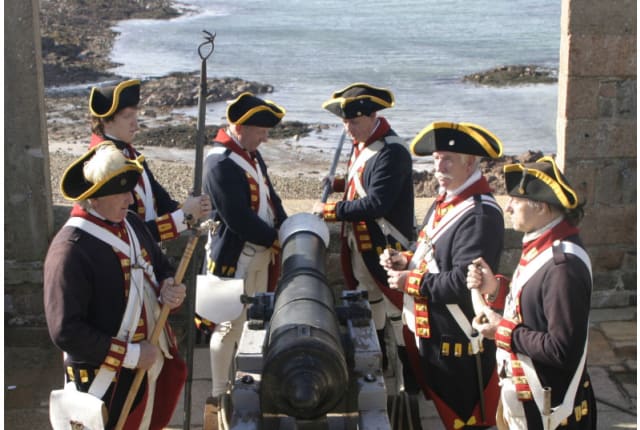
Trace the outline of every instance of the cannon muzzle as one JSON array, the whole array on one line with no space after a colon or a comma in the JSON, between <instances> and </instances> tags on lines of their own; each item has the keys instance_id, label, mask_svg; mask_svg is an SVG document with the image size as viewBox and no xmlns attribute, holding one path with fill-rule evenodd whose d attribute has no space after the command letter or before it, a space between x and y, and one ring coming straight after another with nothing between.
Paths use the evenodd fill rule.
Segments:
<instances>
[{"instance_id":1,"label":"cannon muzzle","mask_svg":"<svg viewBox=\"0 0 640 430\"><path fill-rule=\"evenodd\" d=\"M323 221L311 214L298 214L291 217L281 226L280 241L282 248L282 275L276 291L274 309L270 322L263 372L262 395L263 410L275 413L282 413L298 418L311 419L326 414L340 402L348 386L349 374L340 335L340 330L335 311L336 298L326 279L324 266L329 233Z\"/></svg>"}]
</instances>

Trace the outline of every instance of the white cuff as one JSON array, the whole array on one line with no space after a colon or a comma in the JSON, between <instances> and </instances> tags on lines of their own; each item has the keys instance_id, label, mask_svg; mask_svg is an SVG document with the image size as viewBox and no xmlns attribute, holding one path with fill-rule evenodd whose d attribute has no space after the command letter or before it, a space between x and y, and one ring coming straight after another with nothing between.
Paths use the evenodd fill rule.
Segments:
<instances>
[{"instance_id":1,"label":"white cuff","mask_svg":"<svg viewBox=\"0 0 640 430\"><path fill-rule=\"evenodd\" d=\"M185 215L182 209L177 209L177 210L171 213L171 216L175 226L178 233L180 233L186 230L187 230L188 226L185 220Z\"/></svg>"},{"instance_id":2,"label":"white cuff","mask_svg":"<svg viewBox=\"0 0 640 430\"><path fill-rule=\"evenodd\" d=\"M136 368L140 357L140 345L133 343L127 343L127 351L124 358L123 363L123 367L127 368L132 369Z\"/></svg>"}]
</instances>

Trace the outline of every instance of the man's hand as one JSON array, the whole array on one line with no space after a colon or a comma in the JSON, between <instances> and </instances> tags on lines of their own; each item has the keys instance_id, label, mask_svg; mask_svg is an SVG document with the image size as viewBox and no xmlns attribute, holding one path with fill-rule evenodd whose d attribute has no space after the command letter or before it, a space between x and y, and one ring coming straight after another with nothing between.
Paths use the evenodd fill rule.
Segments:
<instances>
[{"instance_id":1,"label":"man's hand","mask_svg":"<svg viewBox=\"0 0 640 430\"><path fill-rule=\"evenodd\" d=\"M393 270L402 270L406 268L408 263L406 257L401 253L396 250L390 248L386 248L380 256L379 259L379 263L386 271Z\"/></svg>"},{"instance_id":2,"label":"man's hand","mask_svg":"<svg viewBox=\"0 0 640 430\"><path fill-rule=\"evenodd\" d=\"M491 269L481 256L480 258L474 260L468 267L468 269L466 281L468 289L478 289L482 295L491 295L495 294L499 286L499 282L495 277Z\"/></svg>"},{"instance_id":3,"label":"man's hand","mask_svg":"<svg viewBox=\"0 0 640 430\"><path fill-rule=\"evenodd\" d=\"M404 287L408 271L388 270L387 271L389 288L397 290L404 291Z\"/></svg>"},{"instance_id":4,"label":"man's hand","mask_svg":"<svg viewBox=\"0 0 640 430\"><path fill-rule=\"evenodd\" d=\"M333 176L325 176L321 181L321 185L322 189L329 187L329 191L333 192L333 186L335 178L335 176L331 175Z\"/></svg>"},{"instance_id":5,"label":"man's hand","mask_svg":"<svg viewBox=\"0 0 640 430\"><path fill-rule=\"evenodd\" d=\"M324 205L325 205L322 201L319 201L315 202L312 209L312 213L316 215L322 216L324 212Z\"/></svg>"},{"instance_id":6,"label":"man's hand","mask_svg":"<svg viewBox=\"0 0 640 430\"><path fill-rule=\"evenodd\" d=\"M485 306L482 313L474 318L472 322L472 327L476 329L482 336L488 339L495 339L495 335L498 325L502 319L502 317L500 314L493 311L489 308Z\"/></svg>"},{"instance_id":7,"label":"man's hand","mask_svg":"<svg viewBox=\"0 0 640 430\"><path fill-rule=\"evenodd\" d=\"M161 302L168 305L171 310L179 307L183 302L186 296L186 286L183 284L175 284L174 278L166 278L162 283L160 293Z\"/></svg>"},{"instance_id":8,"label":"man's hand","mask_svg":"<svg viewBox=\"0 0 640 430\"><path fill-rule=\"evenodd\" d=\"M203 194L199 196L194 196L187 198L181 207L187 219L191 219L195 220L207 218L212 209L211 201L207 194Z\"/></svg>"},{"instance_id":9,"label":"man's hand","mask_svg":"<svg viewBox=\"0 0 640 430\"><path fill-rule=\"evenodd\" d=\"M140 354L137 365L137 368L147 370L149 370L157 360L161 358L161 352L158 346L152 344L145 340L139 343L140 349Z\"/></svg>"}]
</instances>

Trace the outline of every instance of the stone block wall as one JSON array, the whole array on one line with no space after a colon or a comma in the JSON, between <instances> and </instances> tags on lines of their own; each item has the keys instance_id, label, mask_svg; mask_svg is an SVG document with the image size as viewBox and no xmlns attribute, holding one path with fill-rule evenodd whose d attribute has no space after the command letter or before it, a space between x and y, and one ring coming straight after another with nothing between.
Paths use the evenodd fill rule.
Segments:
<instances>
[{"instance_id":1,"label":"stone block wall","mask_svg":"<svg viewBox=\"0 0 640 430\"><path fill-rule=\"evenodd\" d=\"M612 0L608 2L593 0L563 0L562 7L557 128L558 161L569 179L585 197L585 218L581 227L583 239L592 259L594 275L593 307L622 306L636 303L637 267L637 201L636 197L637 171L637 36L637 2L626 0Z\"/></svg>"}]
</instances>

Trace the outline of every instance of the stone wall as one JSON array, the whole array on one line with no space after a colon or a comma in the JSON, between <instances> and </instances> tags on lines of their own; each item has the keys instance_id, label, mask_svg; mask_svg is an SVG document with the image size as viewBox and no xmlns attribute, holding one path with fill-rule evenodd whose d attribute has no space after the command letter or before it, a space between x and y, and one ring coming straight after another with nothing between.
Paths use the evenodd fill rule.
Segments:
<instances>
[{"instance_id":1,"label":"stone wall","mask_svg":"<svg viewBox=\"0 0 640 430\"><path fill-rule=\"evenodd\" d=\"M636 262L637 240L637 204L636 200L637 174L637 110L636 105L637 37L636 2L631 0L562 0L562 9L557 128L558 160L569 178L584 194L586 201L586 216L582 226L582 235L593 262L594 284L593 307L636 304L637 268Z\"/></svg>"}]
</instances>

